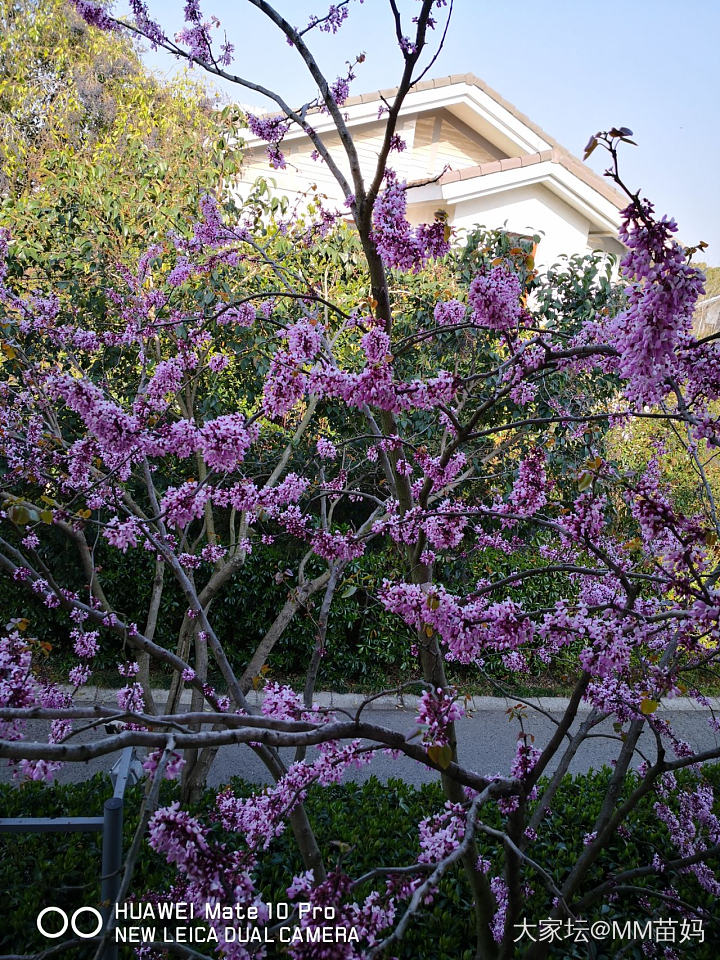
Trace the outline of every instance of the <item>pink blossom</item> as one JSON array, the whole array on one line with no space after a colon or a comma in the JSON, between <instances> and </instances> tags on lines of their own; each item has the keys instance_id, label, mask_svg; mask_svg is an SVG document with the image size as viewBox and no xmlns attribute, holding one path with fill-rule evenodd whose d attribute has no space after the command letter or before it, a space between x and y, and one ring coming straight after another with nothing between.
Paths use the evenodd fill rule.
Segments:
<instances>
[{"instance_id":1,"label":"pink blossom","mask_svg":"<svg viewBox=\"0 0 720 960\"><path fill-rule=\"evenodd\" d=\"M72 668L71 668L68 674L68 679L72 685L78 687L87 684L92 674L90 668L86 665L78 665Z\"/></svg>"},{"instance_id":2,"label":"pink blossom","mask_svg":"<svg viewBox=\"0 0 720 960\"><path fill-rule=\"evenodd\" d=\"M337 457L337 449L334 443L322 437L317 440L316 449L318 454L322 459L333 460Z\"/></svg>"},{"instance_id":3,"label":"pink blossom","mask_svg":"<svg viewBox=\"0 0 720 960\"><path fill-rule=\"evenodd\" d=\"M444 256L449 251L449 244L445 236L445 222L437 219L430 225L424 224L412 229L406 218L407 203L404 182L399 182L393 171L387 170L385 176L386 187L376 200L373 212L373 237L382 258L388 266L407 271L417 272L429 260Z\"/></svg>"},{"instance_id":4,"label":"pink blossom","mask_svg":"<svg viewBox=\"0 0 720 960\"><path fill-rule=\"evenodd\" d=\"M71 637L74 641L73 649L78 657L91 658L95 656L98 651L99 647L98 641L99 635L98 631L83 631L78 628L74 628L71 632Z\"/></svg>"},{"instance_id":5,"label":"pink blossom","mask_svg":"<svg viewBox=\"0 0 720 960\"><path fill-rule=\"evenodd\" d=\"M486 274L478 274L471 283L468 296L469 303L472 310L471 320L475 324L497 330L508 330L516 326L522 313L520 299L522 288L519 278L505 266L492 267Z\"/></svg>"},{"instance_id":6,"label":"pink blossom","mask_svg":"<svg viewBox=\"0 0 720 960\"><path fill-rule=\"evenodd\" d=\"M208 466L216 470L225 471L233 470L244 458L246 453L259 434L256 427L248 428L243 414L236 413L221 416L204 424L200 431L200 449Z\"/></svg>"},{"instance_id":7,"label":"pink blossom","mask_svg":"<svg viewBox=\"0 0 720 960\"><path fill-rule=\"evenodd\" d=\"M466 306L456 299L449 299L451 300L436 303L434 310L434 318L437 324L441 326L445 326L461 324L465 320L466 310Z\"/></svg>"},{"instance_id":8,"label":"pink blossom","mask_svg":"<svg viewBox=\"0 0 720 960\"><path fill-rule=\"evenodd\" d=\"M457 691L455 687L444 690L440 687L423 691L418 711L417 723L422 724L425 728L423 735L423 742L441 746L448 743L448 727L466 713L463 706L457 702Z\"/></svg>"},{"instance_id":9,"label":"pink blossom","mask_svg":"<svg viewBox=\"0 0 720 960\"><path fill-rule=\"evenodd\" d=\"M106 525L103 531L103 537L113 546L125 553L128 547L137 547L139 536L143 536L139 521L135 517L131 517L124 521L120 521L119 517L112 517Z\"/></svg>"}]
</instances>

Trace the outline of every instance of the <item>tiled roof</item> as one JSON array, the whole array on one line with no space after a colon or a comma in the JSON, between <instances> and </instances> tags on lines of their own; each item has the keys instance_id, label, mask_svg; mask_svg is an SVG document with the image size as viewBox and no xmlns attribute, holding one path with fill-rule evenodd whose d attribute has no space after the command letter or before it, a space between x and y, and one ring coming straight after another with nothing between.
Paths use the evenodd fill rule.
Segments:
<instances>
[{"instance_id":1,"label":"tiled roof","mask_svg":"<svg viewBox=\"0 0 720 960\"><path fill-rule=\"evenodd\" d=\"M522 167L527 167L547 161L558 163L589 185L619 209L626 207L629 201L626 199L607 182L579 160L561 147L556 147L551 150L547 150L514 158L501 159L448 172L442 175L439 180L441 184L455 182Z\"/></svg>"},{"instance_id":2,"label":"tiled roof","mask_svg":"<svg viewBox=\"0 0 720 960\"><path fill-rule=\"evenodd\" d=\"M609 184L608 180L599 175L547 133L496 91L472 73L450 75L442 78L424 80L414 85L411 92L419 92L464 83L481 90L541 138L552 145L552 149L521 157L489 162L444 174L439 182L447 183L547 161L555 162L560 164L594 189L620 210L626 207L629 201ZM342 106L349 106L374 102L383 98L388 100L395 97L398 87L349 97Z\"/></svg>"}]
</instances>

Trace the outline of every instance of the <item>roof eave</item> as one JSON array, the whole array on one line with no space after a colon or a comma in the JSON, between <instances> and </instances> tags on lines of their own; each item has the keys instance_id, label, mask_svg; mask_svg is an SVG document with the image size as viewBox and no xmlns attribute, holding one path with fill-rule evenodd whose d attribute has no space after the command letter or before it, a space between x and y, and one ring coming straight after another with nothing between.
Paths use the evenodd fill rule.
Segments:
<instances>
[{"instance_id":1,"label":"roof eave","mask_svg":"<svg viewBox=\"0 0 720 960\"><path fill-rule=\"evenodd\" d=\"M490 195L503 193L520 187L540 184L546 187L589 221L594 232L600 231L615 236L620 226L620 217L617 207L574 174L558 163L547 160L528 167L520 167L408 189L408 199L410 203L440 202L451 205Z\"/></svg>"}]
</instances>

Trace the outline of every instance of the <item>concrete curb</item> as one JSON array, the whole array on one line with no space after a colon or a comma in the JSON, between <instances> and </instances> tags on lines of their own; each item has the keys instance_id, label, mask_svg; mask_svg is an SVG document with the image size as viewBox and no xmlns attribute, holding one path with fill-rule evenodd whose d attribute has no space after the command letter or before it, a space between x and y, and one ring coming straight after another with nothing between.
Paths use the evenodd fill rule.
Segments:
<instances>
[{"instance_id":1,"label":"concrete curb","mask_svg":"<svg viewBox=\"0 0 720 960\"><path fill-rule=\"evenodd\" d=\"M558 697L531 697L523 698L476 696L468 700L468 709L474 712L503 712L515 704L523 703L545 712L559 713L565 710L570 698ZM349 693L339 693L331 691L321 691L315 694L313 702L322 708L356 711L371 694ZM661 700L659 711L699 713L720 712L720 697L708 698L708 706L704 707L686 696ZM383 695L377 697L365 706L364 712L376 710L403 710L416 713L420 698L416 695ZM74 698L76 703L114 703L116 690L89 686L79 689ZM247 696L250 703L257 708L262 704L262 692L250 691ZM153 689L153 695L160 704L169 692L163 689ZM190 702L190 690L184 690L181 699L181 706L188 709ZM578 713L588 713L591 709L589 704L581 704ZM71 688L64 687L69 693Z\"/></svg>"}]
</instances>

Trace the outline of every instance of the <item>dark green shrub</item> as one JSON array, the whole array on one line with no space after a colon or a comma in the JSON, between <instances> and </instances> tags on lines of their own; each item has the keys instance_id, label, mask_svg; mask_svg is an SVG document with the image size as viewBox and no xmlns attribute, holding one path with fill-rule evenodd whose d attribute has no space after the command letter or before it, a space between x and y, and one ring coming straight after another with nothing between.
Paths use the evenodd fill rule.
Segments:
<instances>
[{"instance_id":1,"label":"dark green shrub","mask_svg":"<svg viewBox=\"0 0 720 960\"><path fill-rule=\"evenodd\" d=\"M412 863L418 852L417 821L442 808L443 796L437 783L416 788L396 779L383 784L373 777L365 783L311 789L307 802L308 814L318 834L327 863L340 865L354 876L376 865ZM99 902L100 835L50 835L0 836L0 885L7 908L7 920L0 928L0 950L24 953L48 945L35 934L35 917L41 908L52 903L67 909ZM458 871L445 876L431 906L413 922L405 938L392 952L399 958L431 957L435 960L469 960L473 956L471 910L464 872ZM577 857L599 807L610 772L606 769L573 778L566 777L531 853L558 879ZM0 785L0 808L3 816L99 815L104 799L111 793L108 780L99 774L84 783L60 787L30 783L18 789L9 785ZM653 794L640 803L629 823L629 838L615 837L607 847L583 890L589 890L609 872L648 862L656 850L668 852L668 834L653 812ZM282 899L287 884L303 868L289 831L276 840L261 861L256 880L265 900ZM132 888L135 896L171 885L174 872L148 849L139 860ZM586 919L642 920L644 912L633 895L588 912ZM713 911L713 899L691 875L680 877L676 885L680 898ZM527 918L532 924L547 916L548 906L546 891L535 877L528 876L535 892L527 900ZM720 927L717 920L706 929L705 943L691 942L694 960L715 960ZM142 796L142 786L134 786L127 792L124 845L129 846ZM552 954L553 958L587 956L582 947L566 943ZM202 817L211 814L214 795L208 791L193 812ZM596 953L596 960L613 960L621 945L609 944ZM489 808L482 818L490 827L502 826L497 810ZM640 959L644 956L640 945L627 946L622 956ZM164 784L162 802L169 802L176 796L175 784ZM720 766L705 769L716 788L720 786ZM493 849L485 836L480 838L481 855L491 856ZM232 781L238 794L247 794L253 787L241 781ZM637 881L651 893L655 880L651 877ZM678 778L682 784L694 776L688 772ZM229 844L240 842L238 837L227 837ZM624 790L632 789L633 778L629 778ZM90 954L74 951L79 959ZM502 869L496 861L491 871Z\"/></svg>"}]
</instances>

